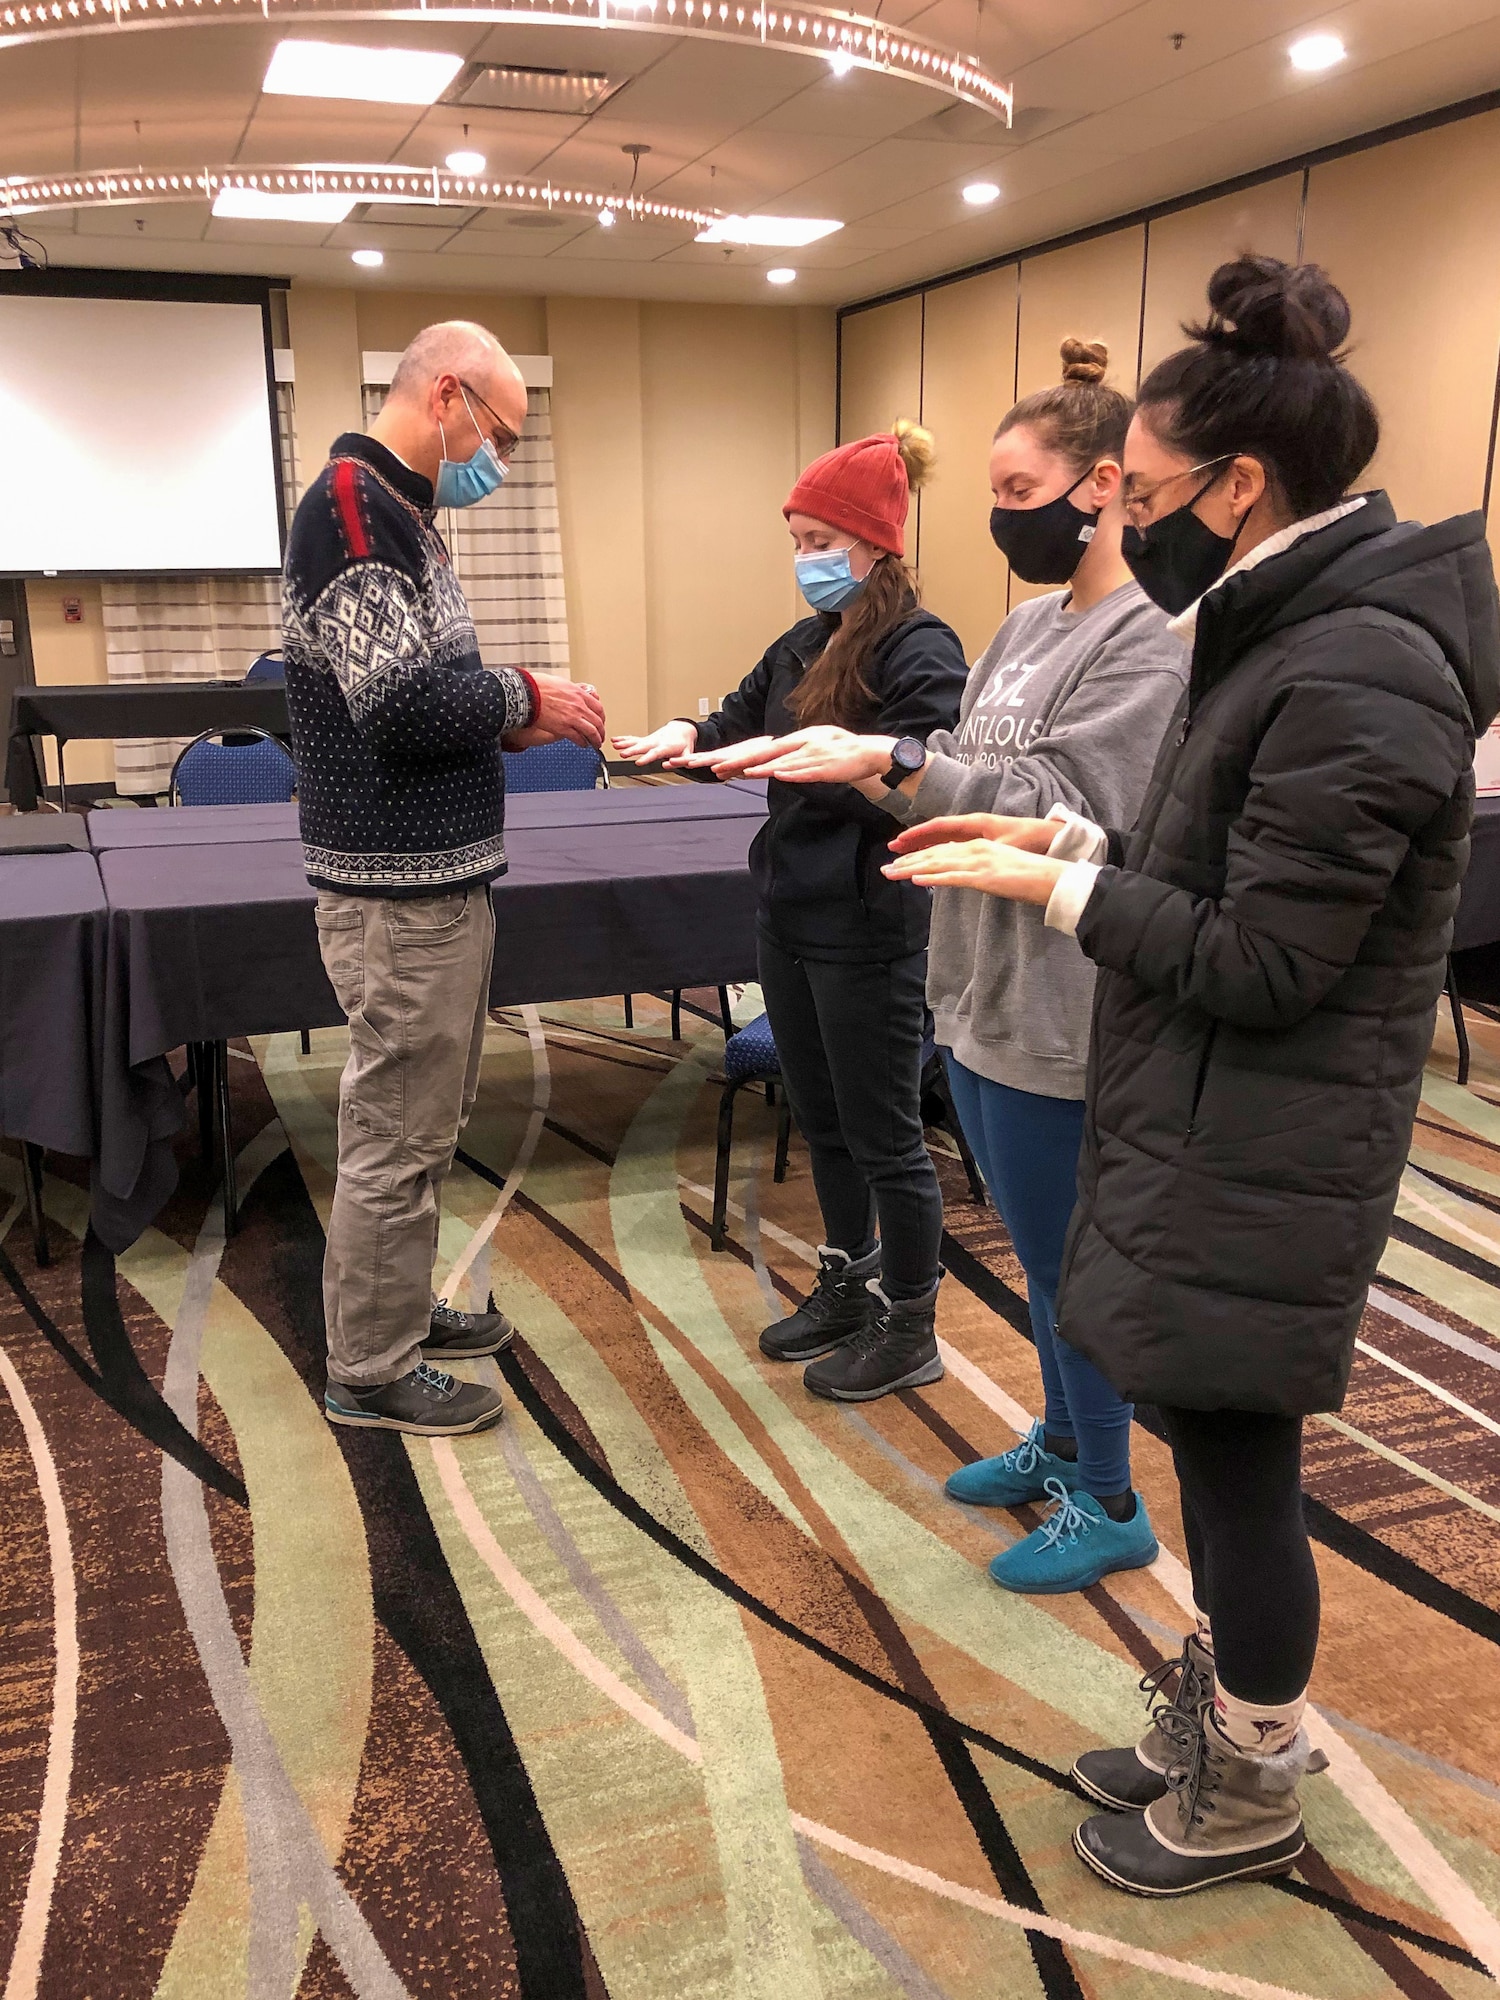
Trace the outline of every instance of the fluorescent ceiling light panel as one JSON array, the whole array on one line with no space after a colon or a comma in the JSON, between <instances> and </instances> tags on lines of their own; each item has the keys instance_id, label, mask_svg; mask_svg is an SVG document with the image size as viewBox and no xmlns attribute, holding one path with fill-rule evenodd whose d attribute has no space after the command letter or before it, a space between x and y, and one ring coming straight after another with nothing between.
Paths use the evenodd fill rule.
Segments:
<instances>
[{"instance_id":1,"label":"fluorescent ceiling light panel","mask_svg":"<svg viewBox=\"0 0 1500 2000\"><path fill-rule=\"evenodd\" d=\"M275 48L262 85L264 93L397 104L428 105L435 101L463 66L463 58L448 53L286 39Z\"/></svg>"},{"instance_id":2,"label":"fluorescent ceiling light panel","mask_svg":"<svg viewBox=\"0 0 1500 2000\"><path fill-rule=\"evenodd\" d=\"M327 226L345 221L355 206L357 196L336 194L275 194L258 188L222 187L211 206L213 215L219 218L257 220L280 220Z\"/></svg>"},{"instance_id":3,"label":"fluorescent ceiling light panel","mask_svg":"<svg viewBox=\"0 0 1500 2000\"><path fill-rule=\"evenodd\" d=\"M746 216L730 215L718 219L706 230L699 232L695 240L701 243L741 245L759 247L804 247L839 231L844 225L836 220L758 215Z\"/></svg>"},{"instance_id":4,"label":"fluorescent ceiling light panel","mask_svg":"<svg viewBox=\"0 0 1500 2000\"><path fill-rule=\"evenodd\" d=\"M1345 58L1346 50L1339 37L1329 33L1318 33L1303 38L1292 44L1289 51L1290 60L1296 69L1306 72L1316 72L1332 67Z\"/></svg>"}]
</instances>

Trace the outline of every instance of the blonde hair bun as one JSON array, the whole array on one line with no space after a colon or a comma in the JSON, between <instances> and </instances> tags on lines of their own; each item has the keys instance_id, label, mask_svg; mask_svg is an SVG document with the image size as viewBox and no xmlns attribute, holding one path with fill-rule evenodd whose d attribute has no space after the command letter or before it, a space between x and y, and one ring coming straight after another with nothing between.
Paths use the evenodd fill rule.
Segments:
<instances>
[{"instance_id":1,"label":"blonde hair bun","mask_svg":"<svg viewBox=\"0 0 1500 2000\"><path fill-rule=\"evenodd\" d=\"M901 418L893 426L893 432L905 470L909 490L915 492L925 483L931 472L936 456L935 443L931 433L912 420Z\"/></svg>"},{"instance_id":2,"label":"blonde hair bun","mask_svg":"<svg viewBox=\"0 0 1500 2000\"><path fill-rule=\"evenodd\" d=\"M1103 382L1108 366L1108 348L1103 342L1082 340L1071 336L1061 342L1062 382Z\"/></svg>"}]
</instances>

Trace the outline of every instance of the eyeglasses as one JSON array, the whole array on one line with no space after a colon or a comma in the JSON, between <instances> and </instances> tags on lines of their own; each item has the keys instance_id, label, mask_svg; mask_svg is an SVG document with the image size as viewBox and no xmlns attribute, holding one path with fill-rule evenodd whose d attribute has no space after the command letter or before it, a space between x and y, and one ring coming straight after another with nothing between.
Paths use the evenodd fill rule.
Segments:
<instances>
[{"instance_id":1,"label":"eyeglasses","mask_svg":"<svg viewBox=\"0 0 1500 2000\"><path fill-rule=\"evenodd\" d=\"M473 386L459 379L461 388L479 404L493 421L496 427L489 440L500 460L507 463L520 441L519 436L504 422Z\"/></svg>"},{"instance_id":2,"label":"eyeglasses","mask_svg":"<svg viewBox=\"0 0 1500 2000\"><path fill-rule=\"evenodd\" d=\"M1226 464L1239 454L1228 452L1168 476L1144 491L1133 488L1123 496L1124 512L1132 524L1138 527L1142 525L1152 504L1160 492L1177 482L1214 467ZM1211 479L1199 492L1206 491Z\"/></svg>"}]
</instances>

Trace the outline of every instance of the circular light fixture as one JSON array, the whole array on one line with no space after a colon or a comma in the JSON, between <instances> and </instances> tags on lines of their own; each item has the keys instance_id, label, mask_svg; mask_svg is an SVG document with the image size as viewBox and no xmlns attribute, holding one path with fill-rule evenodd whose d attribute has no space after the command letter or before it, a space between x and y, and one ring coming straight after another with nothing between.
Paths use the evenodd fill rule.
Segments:
<instances>
[{"instance_id":1,"label":"circular light fixture","mask_svg":"<svg viewBox=\"0 0 1500 2000\"><path fill-rule=\"evenodd\" d=\"M976 181L965 186L962 191L964 202L973 207L981 207L988 206L999 198L1001 190L997 184L986 181Z\"/></svg>"},{"instance_id":2,"label":"circular light fixture","mask_svg":"<svg viewBox=\"0 0 1500 2000\"><path fill-rule=\"evenodd\" d=\"M1302 72L1313 73L1329 69L1344 59L1346 54L1345 46L1337 36L1330 33L1317 33L1302 38L1290 46L1289 55L1293 67Z\"/></svg>"},{"instance_id":3,"label":"circular light fixture","mask_svg":"<svg viewBox=\"0 0 1500 2000\"><path fill-rule=\"evenodd\" d=\"M475 150L461 149L446 155L445 166L451 172L459 176L476 177L484 173L487 164L485 155Z\"/></svg>"},{"instance_id":4,"label":"circular light fixture","mask_svg":"<svg viewBox=\"0 0 1500 2000\"><path fill-rule=\"evenodd\" d=\"M616 222L616 216L613 209L607 206L601 209L598 218L599 226L606 229L614 227Z\"/></svg>"},{"instance_id":5,"label":"circular light fixture","mask_svg":"<svg viewBox=\"0 0 1500 2000\"><path fill-rule=\"evenodd\" d=\"M788 267L777 267L767 270L766 275L767 282L774 285L783 286L794 282L798 274L796 270Z\"/></svg>"},{"instance_id":6,"label":"circular light fixture","mask_svg":"<svg viewBox=\"0 0 1500 2000\"><path fill-rule=\"evenodd\" d=\"M829 66L835 76L842 77L850 73L855 66L855 58L849 50L839 49L829 57Z\"/></svg>"},{"instance_id":7,"label":"circular light fixture","mask_svg":"<svg viewBox=\"0 0 1500 2000\"><path fill-rule=\"evenodd\" d=\"M374 248L358 248L351 253L351 261L362 268L372 269L381 267L384 261L383 252Z\"/></svg>"}]
</instances>

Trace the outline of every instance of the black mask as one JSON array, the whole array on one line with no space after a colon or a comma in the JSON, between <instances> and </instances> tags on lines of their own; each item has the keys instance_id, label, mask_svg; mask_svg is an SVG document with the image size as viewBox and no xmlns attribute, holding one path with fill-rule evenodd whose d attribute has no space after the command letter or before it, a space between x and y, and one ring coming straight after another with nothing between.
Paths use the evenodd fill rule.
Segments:
<instances>
[{"instance_id":1,"label":"black mask","mask_svg":"<svg viewBox=\"0 0 1500 2000\"><path fill-rule=\"evenodd\" d=\"M1233 537L1218 536L1191 509L1219 476L1217 470L1184 505L1140 529L1127 521L1122 537L1122 555L1132 574L1146 595L1170 616L1176 616L1193 604L1224 573L1248 515L1242 518Z\"/></svg>"},{"instance_id":2,"label":"black mask","mask_svg":"<svg viewBox=\"0 0 1500 2000\"><path fill-rule=\"evenodd\" d=\"M1065 494L1032 509L994 506L990 518L990 532L995 543L1021 581L1033 584L1063 584L1071 579L1095 531L1098 515L1072 506L1070 496L1094 471L1091 465Z\"/></svg>"}]
</instances>

